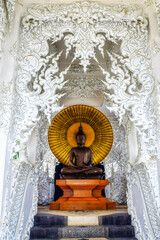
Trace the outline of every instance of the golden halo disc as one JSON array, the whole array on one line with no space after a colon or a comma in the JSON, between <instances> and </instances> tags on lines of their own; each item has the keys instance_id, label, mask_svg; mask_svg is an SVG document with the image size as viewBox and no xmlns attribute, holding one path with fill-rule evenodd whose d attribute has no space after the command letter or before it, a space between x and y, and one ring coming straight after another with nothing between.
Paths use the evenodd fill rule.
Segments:
<instances>
[{"instance_id":1,"label":"golden halo disc","mask_svg":"<svg viewBox=\"0 0 160 240\"><path fill-rule=\"evenodd\" d=\"M79 127L81 121L83 130L86 135L86 139L85 146L90 147L93 157L93 164L96 165L100 162L106 157L110 150L112 146L113 140L113 133L111 125L109 121L105 116L105 115L98 110L92 107L85 105L74 105L64 109L56 115L53 119L49 128L48 135L48 140L50 148L53 153L59 161L68 166L69 166L69 153L72 147L77 146L75 137Z\"/></svg>"},{"instance_id":2,"label":"golden halo disc","mask_svg":"<svg viewBox=\"0 0 160 240\"><path fill-rule=\"evenodd\" d=\"M70 126L67 132L67 139L69 144L73 147L77 147L76 136L77 132L78 132L80 124L80 122L78 123L76 123ZM82 123L81 121L81 125L84 133L85 133L86 137L85 146L88 147L92 144L95 138L95 134L93 129L89 124L85 123Z\"/></svg>"}]
</instances>

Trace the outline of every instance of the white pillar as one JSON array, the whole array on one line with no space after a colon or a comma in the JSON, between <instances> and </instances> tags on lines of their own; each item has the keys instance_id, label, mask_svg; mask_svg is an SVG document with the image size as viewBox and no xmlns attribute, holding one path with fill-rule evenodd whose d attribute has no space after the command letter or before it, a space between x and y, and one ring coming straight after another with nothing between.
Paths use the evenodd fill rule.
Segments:
<instances>
[{"instance_id":1,"label":"white pillar","mask_svg":"<svg viewBox=\"0 0 160 240\"><path fill-rule=\"evenodd\" d=\"M1 167L0 174L0 219L2 219L2 211L3 207L4 191L5 182L6 170L5 172L6 166L5 167L6 160L5 162L6 158L7 146L8 138L4 132L3 129L0 129L0 143L1 141L0 148L0 156L1 160L0 163Z\"/></svg>"}]
</instances>

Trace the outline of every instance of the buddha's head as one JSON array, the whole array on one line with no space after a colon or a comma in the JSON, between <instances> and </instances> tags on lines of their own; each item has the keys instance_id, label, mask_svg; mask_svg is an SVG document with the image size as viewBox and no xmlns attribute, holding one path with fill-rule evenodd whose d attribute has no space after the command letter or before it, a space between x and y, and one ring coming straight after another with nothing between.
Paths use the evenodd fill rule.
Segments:
<instances>
[{"instance_id":1,"label":"buddha's head","mask_svg":"<svg viewBox=\"0 0 160 240\"><path fill-rule=\"evenodd\" d=\"M83 131L81 124L80 125L79 130L76 135L76 139L78 147L83 147L85 144L86 136L84 132Z\"/></svg>"}]
</instances>

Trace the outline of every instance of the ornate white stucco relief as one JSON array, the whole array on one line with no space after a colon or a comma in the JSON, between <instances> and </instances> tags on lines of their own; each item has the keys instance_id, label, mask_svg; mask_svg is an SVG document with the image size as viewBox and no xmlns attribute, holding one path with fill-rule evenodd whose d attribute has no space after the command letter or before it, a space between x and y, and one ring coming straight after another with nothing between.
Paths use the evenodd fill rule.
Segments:
<instances>
[{"instance_id":1,"label":"ornate white stucco relief","mask_svg":"<svg viewBox=\"0 0 160 240\"><path fill-rule=\"evenodd\" d=\"M145 213L149 219L152 219L152 213L148 209L151 208L157 218L156 222L151 220L150 225L155 229L154 236L158 236L159 233L155 231L158 227L158 216L156 212L159 211L159 197L158 180L156 158L157 160L157 143L155 119L155 109L152 95L154 83L152 75L151 60L148 44L149 45L147 26L147 22L146 19L142 17L138 19L133 19L130 23L126 23L126 31L125 38L121 37L122 41L121 50L119 54L108 53L111 60L111 66L110 71L107 71L103 68L101 68L105 77L105 81L103 81L106 87L106 94L107 108L114 112L119 119L120 123L125 124L129 120L134 122L137 129L139 153L137 159L137 163L144 162L148 165L148 169L144 168L144 173L148 175L148 182L151 184L150 191L152 188L155 201L151 207L152 202L147 201L147 199L144 199L147 210ZM144 192L146 192L144 182L138 187ZM118 27L114 33L118 37L119 35ZM135 215L134 223L137 220ZM139 231L142 235L142 231L140 228ZM125 32L125 25L123 28ZM124 20L122 24L125 24Z\"/></svg>"},{"instance_id":2,"label":"ornate white stucco relief","mask_svg":"<svg viewBox=\"0 0 160 240\"><path fill-rule=\"evenodd\" d=\"M95 78L91 77L93 78L86 77L88 78L78 77L80 78L68 79L67 78L67 82L63 89L63 91L69 91L71 97L72 96L76 96L82 99L83 102L84 100L84 99L92 95L98 98L99 97L98 94L99 91L102 92L106 89L105 88L101 80L102 79Z\"/></svg>"},{"instance_id":3,"label":"ornate white stucco relief","mask_svg":"<svg viewBox=\"0 0 160 240\"><path fill-rule=\"evenodd\" d=\"M0 127L3 128L6 133L8 133L9 128L11 123L10 124L11 119L10 119L12 111L13 111L13 83L9 82L8 83L4 83L2 88L0 92L1 92L1 96L0 105L1 106L0 113Z\"/></svg>"},{"instance_id":4,"label":"ornate white stucco relief","mask_svg":"<svg viewBox=\"0 0 160 240\"><path fill-rule=\"evenodd\" d=\"M154 195L151 183L150 184L150 179L148 174L144 163L140 163L142 164L135 165L132 169L130 167L130 170L127 175L128 188L128 205L129 209L128 210L129 212L135 220L133 218L133 221L138 239L145 239L143 240L150 239L154 239L158 240L160 236L160 216L157 210L157 208L156 204L154 200ZM141 192L141 197L143 198L143 202L139 202L139 203L141 207L141 211L143 208L143 218L137 217L138 213L139 214L133 205L133 200L135 203L135 198L131 189L135 184ZM144 225L143 227L142 221L144 221ZM137 226L137 222L138 224L140 226ZM140 219L138 222L138 218Z\"/></svg>"},{"instance_id":5,"label":"ornate white stucco relief","mask_svg":"<svg viewBox=\"0 0 160 240\"><path fill-rule=\"evenodd\" d=\"M137 6L117 6L116 8L111 6L105 6L95 3L82 2L69 5L47 5L43 6L35 5L27 11L30 11L22 20L22 28L20 40L19 56L18 61L19 62L18 75L16 82L17 87L16 89L18 96L19 94L17 101L21 101L17 105L16 128L15 133L21 140L21 142L27 142L28 136L39 119L39 113L44 112L50 121L51 113L59 109L55 102L64 94L56 94L57 90L61 90L64 85L64 78L68 71L71 63L76 59L80 59L80 64L83 66L84 72L87 71L87 66L90 65L90 59L97 61L95 50L96 47L102 56L104 56L104 49L103 49L106 39L117 44L117 39L122 39L126 34L128 27L132 29L136 21L139 22L142 20L142 25L146 24L144 20L137 16L141 13L141 9ZM72 49L73 57L68 66L62 71L59 65L62 55L64 59L64 50L57 53L55 50L54 44L62 40L63 40L65 47L65 54L66 60ZM133 15L138 18L132 22ZM123 51L124 53L126 51L124 46ZM24 120L22 122L22 116Z\"/></svg>"},{"instance_id":6,"label":"ornate white stucco relief","mask_svg":"<svg viewBox=\"0 0 160 240\"><path fill-rule=\"evenodd\" d=\"M42 204L44 205L49 204L50 201L53 201L55 189L54 182L54 178L56 162L58 161L53 154L50 149L48 142L48 131L49 125L47 120L43 115L41 123L42 122L40 129L40 143L41 147L38 149L40 150L41 162L38 183L38 204Z\"/></svg>"},{"instance_id":7,"label":"ornate white stucco relief","mask_svg":"<svg viewBox=\"0 0 160 240\"><path fill-rule=\"evenodd\" d=\"M140 180L140 184L142 185L141 189L143 193L144 199L147 204L146 204L148 216L149 222L150 220L150 224L152 227L152 229L157 240L160 236L160 216L158 211L157 213L157 208L156 203L154 200L154 194L152 188L152 184L151 184L149 175L147 175L147 170L145 170L145 165L142 163L137 166L135 166L135 171L139 172L138 173L138 176Z\"/></svg>"},{"instance_id":8,"label":"ornate white stucco relief","mask_svg":"<svg viewBox=\"0 0 160 240\"><path fill-rule=\"evenodd\" d=\"M156 16L159 30L160 32L160 1L158 0L154 0L155 7L156 11Z\"/></svg>"},{"instance_id":9,"label":"ornate white stucco relief","mask_svg":"<svg viewBox=\"0 0 160 240\"><path fill-rule=\"evenodd\" d=\"M2 56L2 46L4 38L6 25L7 24L6 13L4 3L5 2L1 1L0 10L0 14L1 18L0 19L0 59Z\"/></svg>"},{"instance_id":10,"label":"ornate white stucco relief","mask_svg":"<svg viewBox=\"0 0 160 240\"><path fill-rule=\"evenodd\" d=\"M137 238L137 239L142 240L146 240L146 234L144 230L142 229L140 221L142 221L138 218L136 209L133 202L133 195L132 188L135 184L137 187L137 179L134 171L129 166L127 177L128 184L127 199L128 209L128 213L131 214L132 219L132 223L134 226L135 230L135 234Z\"/></svg>"},{"instance_id":11,"label":"ornate white stucco relief","mask_svg":"<svg viewBox=\"0 0 160 240\"><path fill-rule=\"evenodd\" d=\"M32 167L29 180L28 182L28 186L31 185L32 185L33 191L32 199L30 207L30 211L28 215L28 217L26 221L25 220L26 224L27 225L23 226L23 230L19 236L18 234L19 238L18 240L24 239L25 240L29 240L30 236L30 230L34 223L34 216L35 216L37 212L38 194L38 184L39 176L41 171L40 170L43 162L42 161L42 157L44 153L45 151L46 153L45 147L47 143L46 139L45 138L45 134L43 137L42 133L44 129L44 125L46 124L45 117L44 120L42 115L42 117L43 121L40 121L37 125L37 143L35 151L36 151L36 161L34 166ZM45 140L45 146L43 143ZM25 212L25 210L23 207L23 211ZM28 209L27 212L28 214Z\"/></svg>"},{"instance_id":12,"label":"ornate white stucco relief","mask_svg":"<svg viewBox=\"0 0 160 240\"><path fill-rule=\"evenodd\" d=\"M37 124L43 122L43 113L50 122L54 112L61 110L58 104L58 100L64 95L63 90L65 82L65 77L69 71L70 67L75 60L79 60L85 73L91 64L91 60L98 62L96 51L103 57L106 51L104 47L107 40L120 45L119 53L115 53L111 50L107 51L111 64L106 67L102 66L98 63L105 79L101 82L105 89L107 107L112 110L124 125L129 120L135 122L139 136L138 141L139 153L137 161L151 163L148 170L144 168L145 174L150 177L146 178L153 183L157 178L155 162L156 156L156 138L154 134L154 119L151 113L153 109L151 102L148 99L151 95L154 83L151 70L150 61L150 55L148 49L148 41L147 20L142 15L141 9L138 5L130 6L106 6L95 3L82 2L69 5L33 5L22 19L20 35L20 41L18 59L18 66L16 84L16 92L14 100L14 107L13 112L15 117L12 127L12 141L14 144L14 153L24 150L24 161L28 162L28 158L26 149L28 140L31 133ZM37 163L33 168L31 174L32 183L36 182L34 189L35 197L34 195L31 209L32 213L29 218L25 234L21 232L18 236L25 236L25 240L29 239L29 230L33 222L33 216L36 212L37 196L37 185L40 166L42 163L42 159L46 153L44 141L40 136L39 143L40 148L37 154ZM24 218L23 211L17 203L14 207L12 203L8 210L10 218L5 220L4 240L8 230L13 237L16 230L18 219L18 214L21 210L21 220ZM13 186L13 189L10 201L16 200L17 192L19 197L18 201L21 203L24 196L24 185L30 171L31 165L24 163L25 170L20 172L18 177L13 177L12 182L22 180L20 185ZM129 206L133 215L134 224L139 221L133 208L130 204L130 200L131 196L129 194ZM151 203L145 195L145 203L147 210ZM64 48L60 51L56 45L59 42L63 43ZM137 229L142 237L143 231L138 222ZM63 58L67 63L63 69L60 63ZM144 183L141 179L142 184L138 186L143 189L146 195ZM145 212L150 220L152 217L152 212ZM157 194L157 186L153 186L153 194ZM70 52L72 52L73 57L67 62ZM14 212L16 217L15 221L12 225ZM154 227L155 221L151 220L150 222ZM121 162L124 156L119 156L120 161ZM128 180L129 184L130 188L133 183ZM153 211L158 207L152 206ZM142 146L140 142L145 142ZM19 140L20 145L16 144ZM151 175L155 176L151 179Z\"/></svg>"},{"instance_id":13,"label":"ornate white stucco relief","mask_svg":"<svg viewBox=\"0 0 160 240\"><path fill-rule=\"evenodd\" d=\"M114 112L119 119L120 123L125 124L128 118L135 123L139 136L138 141L139 151L140 153L137 160L139 162L146 162L149 166L148 170L149 172L156 198L159 194L158 185L153 184L158 180L156 165L157 151L157 142L154 116L155 112L154 107L152 103L153 99L151 95L153 91L154 81L152 76L151 61L148 44L148 39L147 22L145 18L139 17L139 19L133 19L130 23L123 21L124 26L123 31L126 29L125 38L121 36L122 42L120 54L116 54L108 53L111 60L111 66L110 71L107 71L103 68L102 70L105 76L105 81L102 82L106 85L106 90L105 94L107 103L107 108ZM118 27L113 34L118 37L120 35Z\"/></svg>"},{"instance_id":14,"label":"ornate white stucco relief","mask_svg":"<svg viewBox=\"0 0 160 240\"><path fill-rule=\"evenodd\" d=\"M152 5L153 4L154 4L153 0L145 0L144 3L146 6L147 7Z\"/></svg>"},{"instance_id":15,"label":"ornate white stucco relief","mask_svg":"<svg viewBox=\"0 0 160 240\"><path fill-rule=\"evenodd\" d=\"M27 223L25 227L23 225L23 233L22 230L20 235L19 233L19 240L23 239L25 240L29 240L30 236L30 229L33 227L34 223L34 216L36 215L37 211L38 194L38 186L37 188L38 181L38 177L37 177L35 182L33 194L32 199L33 199L32 202L32 206L30 210L29 217Z\"/></svg>"},{"instance_id":16,"label":"ornate white stucco relief","mask_svg":"<svg viewBox=\"0 0 160 240\"><path fill-rule=\"evenodd\" d=\"M48 173L44 172L41 172L39 177L38 192L38 204L41 205L47 205L52 201L54 201L55 185L54 181L53 179L48 177Z\"/></svg>"},{"instance_id":17,"label":"ornate white stucco relief","mask_svg":"<svg viewBox=\"0 0 160 240\"><path fill-rule=\"evenodd\" d=\"M7 79L7 77L2 73L3 69L1 69L0 74L1 72L0 83L0 129L1 127L6 135L7 135L11 122L10 124L11 118L11 114L13 110L13 79ZM11 31L11 27L13 23L14 11L15 5L15 1L13 0L5 0L7 1L2 0L1 2L0 0L0 62L2 55L4 46L4 42L6 38L10 33ZM3 64L1 64L1 67L3 68Z\"/></svg>"},{"instance_id":18,"label":"ornate white stucco relief","mask_svg":"<svg viewBox=\"0 0 160 240\"><path fill-rule=\"evenodd\" d=\"M160 51L160 46L157 42L156 44L156 41L153 41L152 44L151 48L153 56L156 56Z\"/></svg>"},{"instance_id":19,"label":"ornate white stucco relief","mask_svg":"<svg viewBox=\"0 0 160 240\"><path fill-rule=\"evenodd\" d=\"M30 170L30 166L25 163L21 163L23 164L19 164L15 165L14 169L14 176L12 176L11 191L8 191L8 193L6 205L5 215L3 221L3 225L1 230L2 232L1 239L6 240L11 239L15 239L16 232L17 226L19 219L20 216L19 216L22 205L23 197L24 197L25 189Z\"/></svg>"},{"instance_id":20,"label":"ornate white stucco relief","mask_svg":"<svg viewBox=\"0 0 160 240\"><path fill-rule=\"evenodd\" d=\"M2 54L3 44L5 36L10 32L13 20L14 14L15 0L2 0L0 3L0 60L2 56Z\"/></svg>"},{"instance_id":21,"label":"ornate white stucco relief","mask_svg":"<svg viewBox=\"0 0 160 240\"><path fill-rule=\"evenodd\" d=\"M109 118L109 120L111 124L112 125L114 138L113 145L110 152L106 158L103 162L105 170L105 176L109 181L110 185L106 187L105 191L106 193L106 197L113 201L116 201L118 205L119 204L126 204L127 198L126 200L127 184L126 180L127 166L128 158L126 150L125 141L125 132L123 126L119 126L118 120L115 118Z\"/></svg>"}]
</instances>

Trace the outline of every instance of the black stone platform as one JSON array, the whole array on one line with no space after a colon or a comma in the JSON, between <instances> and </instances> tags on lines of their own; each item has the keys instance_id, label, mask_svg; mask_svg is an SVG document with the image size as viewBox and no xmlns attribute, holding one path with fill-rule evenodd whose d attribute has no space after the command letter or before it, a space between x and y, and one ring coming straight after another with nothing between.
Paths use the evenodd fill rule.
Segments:
<instances>
[{"instance_id":1,"label":"black stone platform","mask_svg":"<svg viewBox=\"0 0 160 240\"><path fill-rule=\"evenodd\" d=\"M63 216L48 214L39 213L35 216L34 221L34 226L31 230L30 235L30 240L55 240L69 238L76 238L80 240L87 240L90 238L105 238L115 240L136 240L133 226L131 226L131 218L129 214L125 213L120 213L109 215L99 216L99 225L95 226L71 226L73 227L68 226L68 216Z\"/></svg>"}]
</instances>

